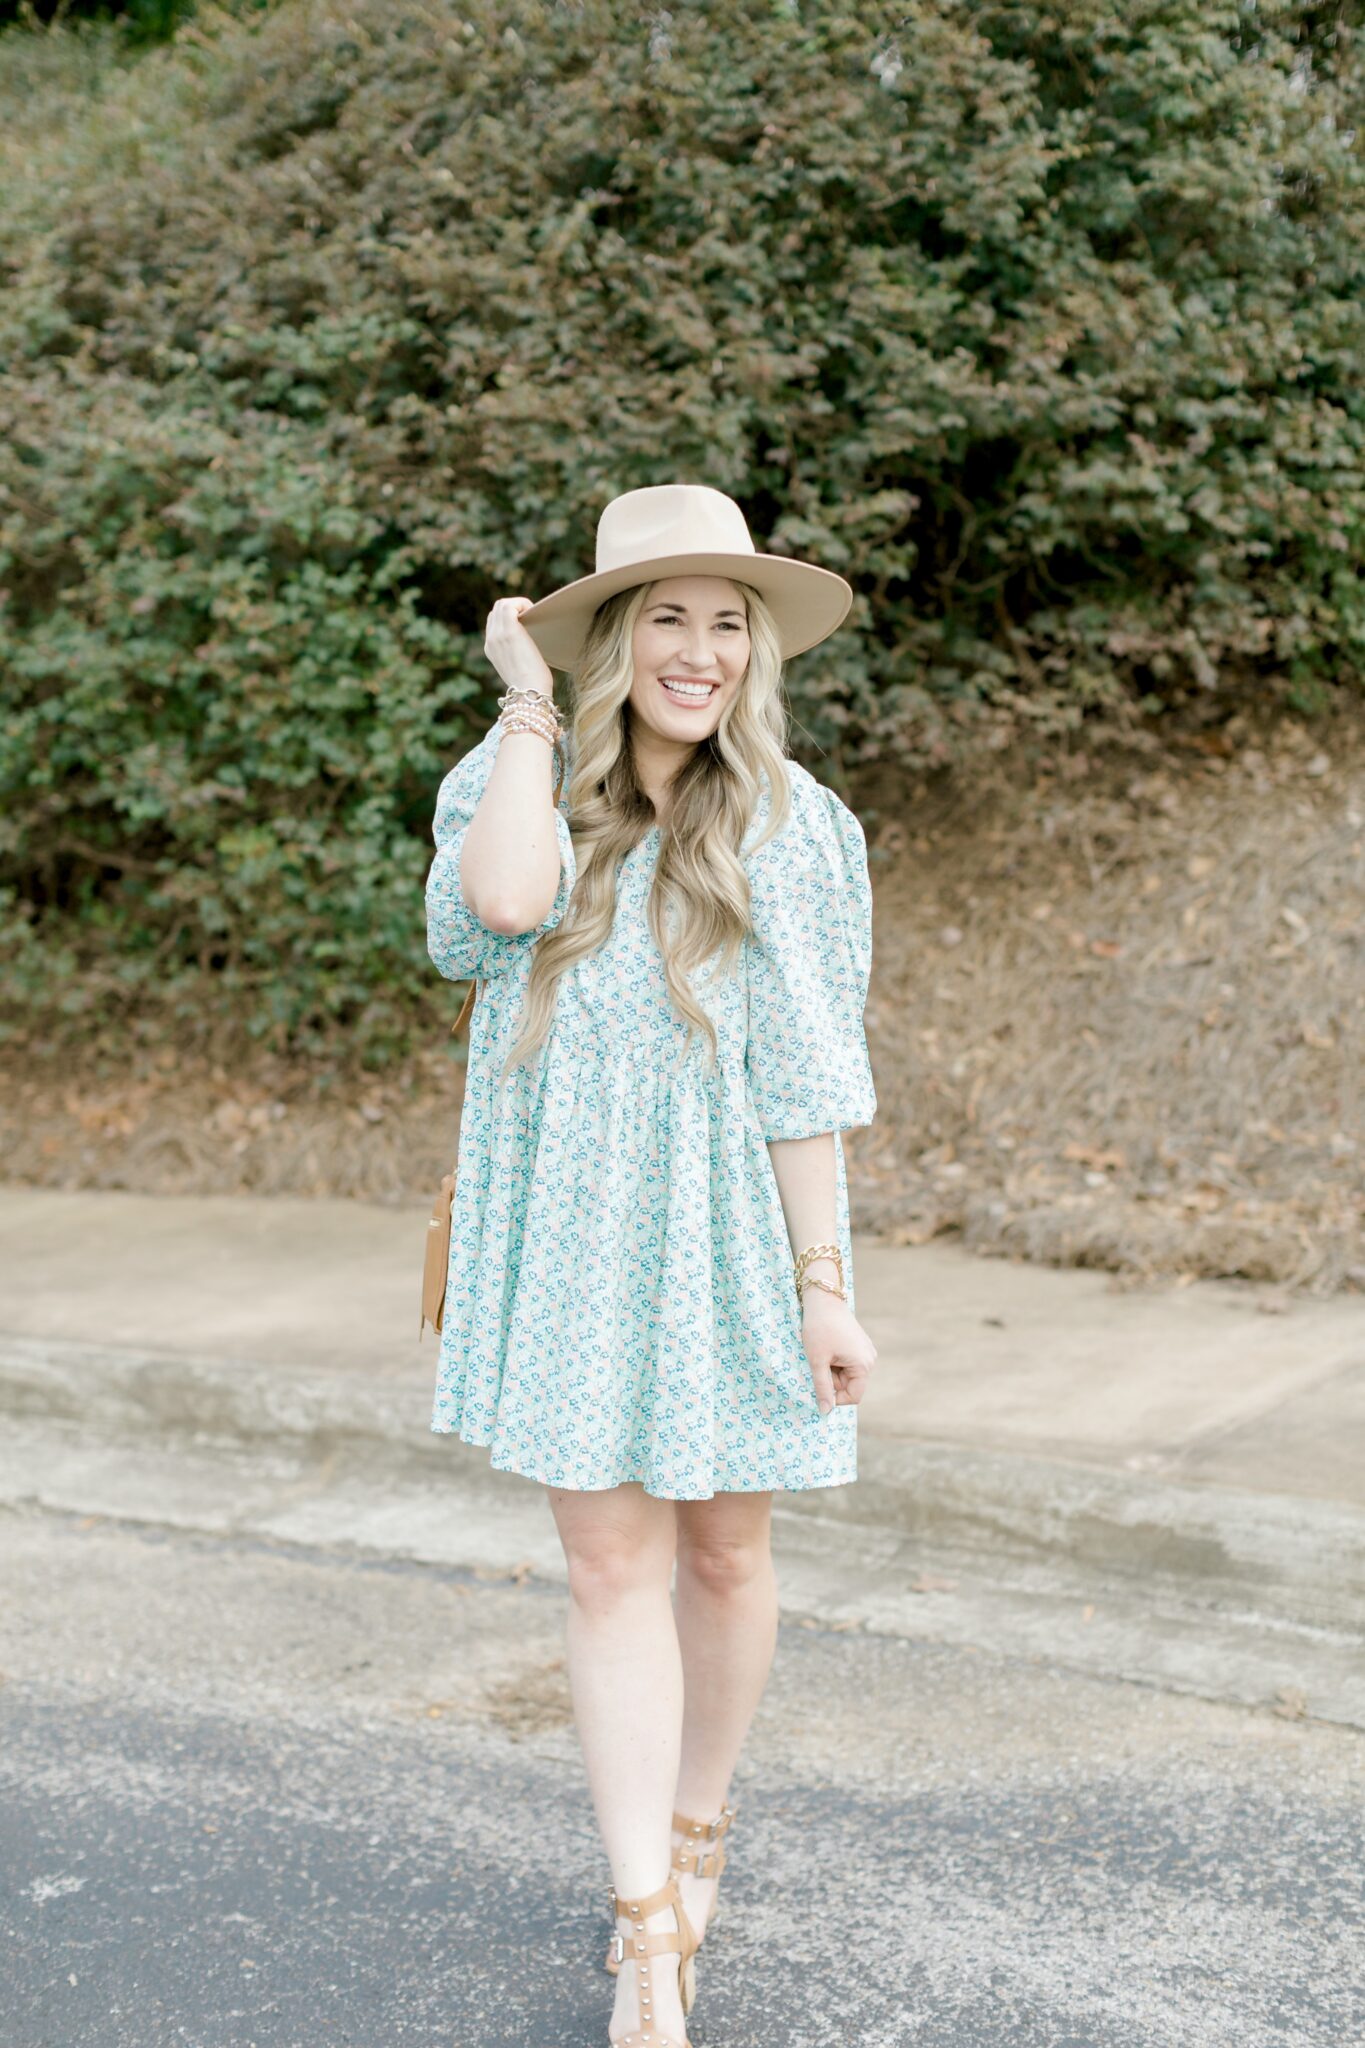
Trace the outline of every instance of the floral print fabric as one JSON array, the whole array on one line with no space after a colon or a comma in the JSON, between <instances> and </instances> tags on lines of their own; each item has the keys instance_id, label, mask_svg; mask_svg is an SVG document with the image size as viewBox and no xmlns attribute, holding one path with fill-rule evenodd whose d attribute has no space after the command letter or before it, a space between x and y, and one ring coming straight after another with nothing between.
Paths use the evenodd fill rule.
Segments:
<instances>
[{"instance_id":1,"label":"floral print fabric","mask_svg":"<svg viewBox=\"0 0 1365 2048\"><path fill-rule=\"evenodd\" d=\"M501 730L496 725L443 779L433 828L437 850L425 888L429 956L444 977L482 979L472 1015L445 1303L431 1429L490 1449L492 1465L563 1489L596 1490L635 1480L657 1498L706 1499L719 1492L826 1487L856 1478L856 1407L838 1406L821 1418L802 1341L789 1238L766 1141L835 1132L837 1231L852 1305L853 1275L842 1129L870 1124L877 1108L863 1024L871 957L871 894L864 833L853 812L797 762L787 761L793 811L773 840L750 850L767 812L767 790L743 843L754 929L736 971L718 978L707 961L692 982L719 1035L715 1072L704 1072L706 1046L674 1011L645 911L661 836L654 826L620 864L614 925L602 948L561 977L549 1041L498 1088L499 1067L514 1038L535 940L565 915L576 872L564 795L556 817L562 871L556 900L540 928L514 936L492 932L463 904L458 873L463 837L490 774Z\"/></svg>"}]
</instances>

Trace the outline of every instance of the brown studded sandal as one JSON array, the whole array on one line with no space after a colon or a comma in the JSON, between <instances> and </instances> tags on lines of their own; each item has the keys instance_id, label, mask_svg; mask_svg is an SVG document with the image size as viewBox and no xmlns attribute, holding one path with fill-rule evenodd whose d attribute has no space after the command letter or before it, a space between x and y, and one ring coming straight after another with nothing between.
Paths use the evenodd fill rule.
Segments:
<instances>
[{"instance_id":1,"label":"brown studded sandal","mask_svg":"<svg viewBox=\"0 0 1365 2048\"><path fill-rule=\"evenodd\" d=\"M714 1821L699 1820L675 1811L672 1817L672 1831L683 1838L673 1845L671 1864L673 1874L689 1873L699 1878L719 1878L726 1864L725 1836L735 1816L736 1809L727 1804ZM704 1937L697 1937L688 1922L689 1945L684 1947L680 1969L680 1982L684 2013L690 2013L695 1999L696 1981L694 1960ZM606 1967L613 1975L620 1969L614 1941L607 1952ZM707 1922L708 1927L715 1924L719 1908L718 1893Z\"/></svg>"},{"instance_id":2,"label":"brown studded sandal","mask_svg":"<svg viewBox=\"0 0 1365 2048\"><path fill-rule=\"evenodd\" d=\"M697 1945L682 1903L676 1876L671 1874L665 1885L649 1895L633 1899L620 1898L614 1887L608 1888L615 1917L626 1922L630 1933L615 1932L612 1942L612 1958L616 1973L627 1961L635 1964L640 2028L611 2040L611 2048L691 2048L685 2036L680 2040L657 2029L649 1958L671 1953L679 1954L680 1990L686 2012L692 2002L682 1989L683 1968L689 1969ZM678 1926L674 1932L646 1933L645 1919L670 1907L674 1910Z\"/></svg>"},{"instance_id":3,"label":"brown studded sandal","mask_svg":"<svg viewBox=\"0 0 1365 2048\"><path fill-rule=\"evenodd\" d=\"M734 1820L736 1809L727 1803L714 1821L703 1821L675 1812L672 1821L673 1830L682 1835L682 1841L673 1848L672 1868L675 1873L688 1873L700 1879L720 1878L726 1863L725 1836ZM718 1890L707 1921L708 1928L715 1924L719 1907Z\"/></svg>"}]
</instances>

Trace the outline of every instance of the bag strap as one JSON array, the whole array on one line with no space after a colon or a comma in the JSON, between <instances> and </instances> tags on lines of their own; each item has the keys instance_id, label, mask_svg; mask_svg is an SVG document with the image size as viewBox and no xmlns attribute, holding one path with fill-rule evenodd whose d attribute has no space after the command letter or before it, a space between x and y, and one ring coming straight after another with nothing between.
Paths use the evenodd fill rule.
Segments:
<instances>
[{"instance_id":1,"label":"bag strap","mask_svg":"<svg viewBox=\"0 0 1365 2048\"><path fill-rule=\"evenodd\" d=\"M469 1024L480 984L476 976L471 983L451 1029L451 1036L458 1036ZM554 752L558 762L558 768L552 798L552 809L557 811L563 784L565 771L564 754L558 741L554 743Z\"/></svg>"}]
</instances>

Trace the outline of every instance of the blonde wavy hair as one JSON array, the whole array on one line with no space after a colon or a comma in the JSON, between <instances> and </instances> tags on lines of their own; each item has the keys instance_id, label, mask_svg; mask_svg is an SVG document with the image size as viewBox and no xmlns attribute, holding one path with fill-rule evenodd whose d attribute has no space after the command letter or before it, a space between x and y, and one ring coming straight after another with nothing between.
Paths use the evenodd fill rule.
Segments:
<instances>
[{"instance_id":1,"label":"blonde wavy hair","mask_svg":"<svg viewBox=\"0 0 1365 2048\"><path fill-rule=\"evenodd\" d=\"M668 990L676 1011L707 1043L707 1071L713 1069L718 1048L714 1025L692 991L690 973L720 948L717 974L730 972L751 929L749 883L738 853L767 781L771 795L770 814L754 846L766 843L785 823L792 803L785 765L789 717L783 693L780 643L773 615L757 590L739 581L747 609L750 655L745 673L712 734L699 742L674 779L670 819L661 839L647 910L648 923L663 959ZM618 865L655 824L654 806L637 778L630 738L634 629L654 582L620 591L598 608L570 684L568 818L578 873L562 920L535 943L517 1037L504 1062L501 1079L545 1042L553 1016L559 979L569 967L598 950L610 933L615 915Z\"/></svg>"}]
</instances>

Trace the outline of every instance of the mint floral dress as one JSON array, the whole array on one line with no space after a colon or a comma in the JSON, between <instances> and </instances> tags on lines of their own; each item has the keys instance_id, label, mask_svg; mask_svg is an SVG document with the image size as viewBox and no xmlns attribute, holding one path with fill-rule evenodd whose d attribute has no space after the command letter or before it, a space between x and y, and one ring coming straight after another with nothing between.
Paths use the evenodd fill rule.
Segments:
<instances>
[{"instance_id":1,"label":"mint floral dress","mask_svg":"<svg viewBox=\"0 0 1365 2048\"><path fill-rule=\"evenodd\" d=\"M576 873L564 793L556 817L562 877L544 925L516 936L493 933L463 903L458 875L462 841L497 754L497 725L442 780L433 829L437 850L425 887L429 957L444 977L481 981L472 1017L432 1429L490 1449L492 1466L563 1489L597 1490L634 1480L655 1497L693 1501L722 1492L827 1488L856 1478L856 1406L837 1406L822 1418L815 1399L792 1276L793 1254L766 1141L835 1132L837 1239L855 1312L845 1161L839 1131L871 1123L877 1108L863 1024L871 957L871 894L863 830L852 811L798 763L787 761L793 807L784 828L755 853L748 850L767 813L767 788L740 850L750 881L753 930L736 969L717 979L715 956L691 977L720 1040L715 1072L704 1073L705 1045L674 1011L646 911L661 836L656 826L619 863L614 927L603 946L560 978L549 1041L498 1088L498 1070L514 1038L536 938L565 915Z\"/></svg>"}]
</instances>

